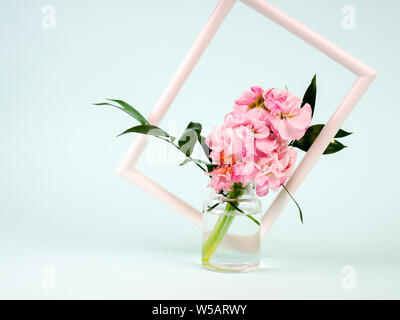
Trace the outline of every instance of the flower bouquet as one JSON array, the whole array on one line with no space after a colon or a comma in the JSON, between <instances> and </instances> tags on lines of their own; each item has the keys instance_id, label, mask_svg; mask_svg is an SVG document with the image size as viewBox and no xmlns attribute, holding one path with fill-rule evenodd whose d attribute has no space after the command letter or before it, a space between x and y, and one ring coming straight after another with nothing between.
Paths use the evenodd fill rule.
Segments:
<instances>
[{"instance_id":1,"label":"flower bouquet","mask_svg":"<svg viewBox=\"0 0 400 320\"><path fill-rule=\"evenodd\" d=\"M303 215L299 205L284 185L294 168L297 158L297 149L307 151L323 128L323 124L310 125L315 110L316 92L316 76L314 76L302 99L297 97L287 90L270 89L266 90L258 86L251 87L250 91L246 91L234 102L233 111L226 114L222 127L213 129L206 137L202 135L202 125L196 122L190 122L180 137L173 137L164 130L149 123L140 112L124 101L111 99L106 102L94 104L104 106L112 106L125 112L141 123L119 134L136 133L150 135L166 142L184 154L185 159L180 165L192 163L202 170L210 179L209 186L213 191L203 206L203 222L202 265L210 269L221 271L247 271L255 269L259 264L260 238L260 223L262 216L260 197L266 196L270 190L277 191L282 187L292 199L298 208L301 222L303 222ZM352 134L340 129L323 154L335 153L346 147L336 139ZM205 155L204 160L191 157L196 144L200 145Z\"/></svg>"}]
</instances>

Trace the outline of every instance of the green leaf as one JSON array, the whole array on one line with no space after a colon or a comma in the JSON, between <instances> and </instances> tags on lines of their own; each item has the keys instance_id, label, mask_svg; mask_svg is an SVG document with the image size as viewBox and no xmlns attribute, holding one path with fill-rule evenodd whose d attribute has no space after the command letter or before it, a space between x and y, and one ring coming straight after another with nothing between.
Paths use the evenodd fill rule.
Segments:
<instances>
[{"instance_id":1,"label":"green leaf","mask_svg":"<svg viewBox=\"0 0 400 320\"><path fill-rule=\"evenodd\" d=\"M195 145L198 140L196 132L192 129L186 129L179 139L178 142L179 149L187 156L189 157L192 153Z\"/></svg>"},{"instance_id":2,"label":"green leaf","mask_svg":"<svg viewBox=\"0 0 400 320\"><path fill-rule=\"evenodd\" d=\"M210 157L210 151L211 151L209 147L205 142L206 138L204 136L200 136L200 138L199 143L200 143L202 148L204 152L204 153L210 162L212 162L212 159Z\"/></svg>"},{"instance_id":3,"label":"green leaf","mask_svg":"<svg viewBox=\"0 0 400 320\"><path fill-rule=\"evenodd\" d=\"M312 116L313 116L315 108L316 97L317 89L316 80L316 76L315 74L311 82L304 95L303 100L301 107L302 108L306 103L310 104L312 111Z\"/></svg>"},{"instance_id":4,"label":"green leaf","mask_svg":"<svg viewBox=\"0 0 400 320\"><path fill-rule=\"evenodd\" d=\"M206 164L207 168L207 172L210 172L214 170L217 166L217 165L210 163L208 163Z\"/></svg>"},{"instance_id":5,"label":"green leaf","mask_svg":"<svg viewBox=\"0 0 400 320\"><path fill-rule=\"evenodd\" d=\"M206 165L207 167L207 172L210 172L218 165L212 164L202 160L196 159L187 158L178 166L182 166L190 162L193 162L202 165Z\"/></svg>"},{"instance_id":6,"label":"green leaf","mask_svg":"<svg viewBox=\"0 0 400 320\"><path fill-rule=\"evenodd\" d=\"M209 146L205 143L206 138L205 137L201 135L202 127L203 126L199 123L194 122L190 122L185 131L180 138L181 142L180 147L182 144L182 146L186 144L187 143L188 135L192 136L194 134L189 130L194 130L197 136L197 140L201 146L207 158L210 162L211 163L212 161L209 156L210 154L210 150ZM184 147L188 148L188 151L192 150L193 147L194 149L194 144L192 147L192 140L191 143Z\"/></svg>"},{"instance_id":7,"label":"green leaf","mask_svg":"<svg viewBox=\"0 0 400 320\"><path fill-rule=\"evenodd\" d=\"M317 124L309 127L306 132L302 138L298 140L292 141L291 145L300 149L307 152L319 134L322 129L324 125Z\"/></svg>"},{"instance_id":8,"label":"green leaf","mask_svg":"<svg viewBox=\"0 0 400 320\"><path fill-rule=\"evenodd\" d=\"M194 161L191 159L187 158L180 164L178 165L181 166L182 166L188 163Z\"/></svg>"},{"instance_id":9,"label":"green leaf","mask_svg":"<svg viewBox=\"0 0 400 320\"><path fill-rule=\"evenodd\" d=\"M324 126L323 124L315 124L317 125L310 126L303 137L299 140L296 141L292 141L291 146L296 147L306 152L308 151L311 146L322 130ZM335 153L347 147L336 140L334 140L326 149L323 154L330 154ZM340 129L334 138L340 138L348 136L352 133Z\"/></svg>"},{"instance_id":10,"label":"green leaf","mask_svg":"<svg viewBox=\"0 0 400 320\"><path fill-rule=\"evenodd\" d=\"M332 154L338 152L343 149L347 147L348 146L343 145L343 144L336 140L334 140L334 141L330 143L326 149L323 154Z\"/></svg>"},{"instance_id":11,"label":"green leaf","mask_svg":"<svg viewBox=\"0 0 400 320\"><path fill-rule=\"evenodd\" d=\"M297 202L288 190L285 185L282 185L282 186L287 193L288 193L289 197L293 200L299 211L300 218L302 225L303 223L303 214L301 209L298 203Z\"/></svg>"},{"instance_id":12,"label":"green leaf","mask_svg":"<svg viewBox=\"0 0 400 320\"><path fill-rule=\"evenodd\" d=\"M202 129L202 125L199 123L194 122L190 122L187 127L187 129L193 129L196 133L200 141L200 137Z\"/></svg>"},{"instance_id":13,"label":"green leaf","mask_svg":"<svg viewBox=\"0 0 400 320\"><path fill-rule=\"evenodd\" d=\"M133 127L125 131L119 135L117 136L120 136L127 133L137 133L150 135L160 137L170 137L165 131L156 126L150 125L140 125Z\"/></svg>"},{"instance_id":14,"label":"green leaf","mask_svg":"<svg viewBox=\"0 0 400 320\"><path fill-rule=\"evenodd\" d=\"M188 141L190 138L194 136L192 131L196 132L197 140L201 146L206 156L210 163L212 162L209 155L210 155L210 150L209 146L205 143L206 138L205 137L201 135L202 127L203 126L199 123L194 122L190 122L187 128L178 141L179 147L183 147L184 145L184 153L191 154L195 145L195 141ZM187 145L185 144L190 143Z\"/></svg>"},{"instance_id":15,"label":"green leaf","mask_svg":"<svg viewBox=\"0 0 400 320\"><path fill-rule=\"evenodd\" d=\"M342 138L348 136L352 134L352 132L348 132L341 129L340 128L338 132L335 136L335 138Z\"/></svg>"},{"instance_id":16,"label":"green leaf","mask_svg":"<svg viewBox=\"0 0 400 320\"><path fill-rule=\"evenodd\" d=\"M181 136L178 140L178 145L181 150L186 156L190 156L192 153L194 149L194 147L197 141L201 142L200 141L201 137L201 132L202 128L201 124L193 122L190 122L185 130Z\"/></svg>"},{"instance_id":17,"label":"green leaf","mask_svg":"<svg viewBox=\"0 0 400 320\"><path fill-rule=\"evenodd\" d=\"M145 118L140 112L127 103L121 100L109 99L105 99L107 100L115 102L119 104L120 106L115 105L110 103L97 103L93 105L95 105L104 106L102 105L110 106L114 107L125 112L134 118L138 121L143 125L149 125L148 121Z\"/></svg>"},{"instance_id":18,"label":"green leaf","mask_svg":"<svg viewBox=\"0 0 400 320\"><path fill-rule=\"evenodd\" d=\"M247 213L243 211L243 210L239 208L239 203L238 203L236 201L230 202L229 202L231 206L239 212L243 214L254 222L258 225L260 225L260 222L255 219L255 218L250 215L246 214Z\"/></svg>"}]
</instances>

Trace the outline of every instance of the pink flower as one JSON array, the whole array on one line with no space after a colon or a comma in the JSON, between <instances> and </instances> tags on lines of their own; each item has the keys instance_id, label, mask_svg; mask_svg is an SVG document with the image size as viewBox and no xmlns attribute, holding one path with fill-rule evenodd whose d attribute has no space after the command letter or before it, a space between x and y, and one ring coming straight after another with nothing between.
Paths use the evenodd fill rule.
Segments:
<instances>
[{"instance_id":1,"label":"pink flower","mask_svg":"<svg viewBox=\"0 0 400 320\"><path fill-rule=\"evenodd\" d=\"M255 144L253 149L257 152L267 153L272 151L277 145L277 138L270 129L268 117L269 119L268 111L262 108L254 108L249 110L247 106L240 106L236 105L234 108L234 111L226 115L224 123L224 128L234 128L234 130L245 127L251 130Z\"/></svg>"},{"instance_id":2,"label":"pink flower","mask_svg":"<svg viewBox=\"0 0 400 320\"><path fill-rule=\"evenodd\" d=\"M249 120L247 115L248 107L245 105L235 105L234 108L233 112L228 113L225 117L224 122L223 128L230 128L228 127L234 128L243 125L247 125Z\"/></svg>"},{"instance_id":3,"label":"pink flower","mask_svg":"<svg viewBox=\"0 0 400 320\"><path fill-rule=\"evenodd\" d=\"M207 136L206 141L211 150L210 157L213 163L219 166L211 172L211 181L210 185L218 192L229 189L233 182L242 183L243 186L253 182L256 174L256 168L254 164L254 133L248 128L244 126L240 126L235 128L230 128L215 129Z\"/></svg>"},{"instance_id":4,"label":"pink flower","mask_svg":"<svg viewBox=\"0 0 400 320\"><path fill-rule=\"evenodd\" d=\"M242 161L235 164L234 163L232 174L232 180L237 183L241 183L243 185L241 186L246 186L250 184L253 184L258 170L254 162L250 161Z\"/></svg>"},{"instance_id":5,"label":"pink flower","mask_svg":"<svg viewBox=\"0 0 400 320\"><path fill-rule=\"evenodd\" d=\"M264 109L260 108L253 108L246 113L249 119L249 123L248 127L252 129L254 133L255 143L255 147L256 151L261 152L267 154L275 149L278 141L276 135L270 130L268 117L269 118L268 112Z\"/></svg>"},{"instance_id":6,"label":"pink flower","mask_svg":"<svg viewBox=\"0 0 400 320\"><path fill-rule=\"evenodd\" d=\"M229 191L232 187L233 183L232 178L232 167L230 166L224 166L214 169L212 172L208 173L211 177L210 183L209 186L213 188L218 194L221 190L225 191Z\"/></svg>"},{"instance_id":7,"label":"pink flower","mask_svg":"<svg viewBox=\"0 0 400 320\"><path fill-rule=\"evenodd\" d=\"M246 115L248 123L248 125L250 125L252 130L257 131L261 133L265 131L267 137L269 135L268 118L268 113L265 109L259 108L254 108L252 109L247 111Z\"/></svg>"},{"instance_id":8,"label":"pink flower","mask_svg":"<svg viewBox=\"0 0 400 320\"><path fill-rule=\"evenodd\" d=\"M297 153L293 147L289 147L285 144L280 144L278 148L274 152L263 158L260 158L257 164L259 168L259 170L255 178L256 190L257 195L261 196L265 196L269 191L269 189L276 190L285 183L287 179L291 174L293 170L297 157Z\"/></svg>"},{"instance_id":9,"label":"pink flower","mask_svg":"<svg viewBox=\"0 0 400 320\"><path fill-rule=\"evenodd\" d=\"M285 90L280 92L275 89L269 89L264 95L264 104L268 111L268 119L274 131L276 131L283 140L297 140L303 137L311 122L312 111L310 104L305 104L302 109L300 107L302 102L301 99L293 95L288 91Z\"/></svg>"},{"instance_id":10,"label":"pink flower","mask_svg":"<svg viewBox=\"0 0 400 320\"><path fill-rule=\"evenodd\" d=\"M245 159L252 160L254 157L254 133L249 128L242 126L234 128L229 127L220 129L214 129L207 137L205 142L211 148L210 157L213 161L213 163L218 165L231 164L235 163L236 159Z\"/></svg>"},{"instance_id":11,"label":"pink flower","mask_svg":"<svg viewBox=\"0 0 400 320\"><path fill-rule=\"evenodd\" d=\"M234 183L240 183L244 186L255 183L257 195L264 196L271 190L276 190L284 184L292 172L298 155L293 148L288 146L289 141L300 139L304 134L311 122L311 107L307 104L302 108L300 108L302 100L287 91L279 91L273 88L266 91L259 87L252 87L250 91L246 91L235 103L234 110L225 116L222 128L212 130L206 139L206 144L211 148L210 157L217 166L212 172L208 173L211 177L210 186L218 192L222 191L230 191Z\"/></svg>"},{"instance_id":12,"label":"pink flower","mask_svg":"<svg viewBox=\"0 0 400 320\"><path fill-rule=\"evenodd\" d=\"M252 91L245 91L237 101L236 99L235 103L238 105L244 105L249 106L255 102L256 102L257 98L262 97L264 91L261 87L257 86L254 86L249 89Z\"/></svg>"}]
</instances>

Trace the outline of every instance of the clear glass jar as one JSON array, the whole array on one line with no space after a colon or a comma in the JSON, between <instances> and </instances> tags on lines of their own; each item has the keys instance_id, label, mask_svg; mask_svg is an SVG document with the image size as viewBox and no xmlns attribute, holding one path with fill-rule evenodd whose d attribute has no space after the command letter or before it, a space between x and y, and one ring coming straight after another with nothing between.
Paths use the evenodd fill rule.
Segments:
<instances>
[{"instance_id":1,"label":"clear glass jar","mask_svg":"<svg viewBox=\"0 0 400 320\"><path fill-rule=\"evenodd\" d=\"M253 186L248 186L236 192L231 192L225 195L212 193L203 205L202 244L202 265L207 268L216 271L222 271L245 272L254 270L259 266L260 258L260 224L262 216L261 203L257 197Z\"/></svg>"}]
</instances>

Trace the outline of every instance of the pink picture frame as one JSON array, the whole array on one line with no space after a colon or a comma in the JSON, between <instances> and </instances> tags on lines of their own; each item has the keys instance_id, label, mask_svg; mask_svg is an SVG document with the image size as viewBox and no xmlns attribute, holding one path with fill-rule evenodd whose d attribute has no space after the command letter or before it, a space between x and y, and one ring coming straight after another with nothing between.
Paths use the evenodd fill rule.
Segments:
<instances>
[{"instance_id":1,"label":"pink picture frame","mask_svg":"<svg viewBox=\"0 0 400 320\"><path fill-rule=\"evenodd\" d=\"M352 86L340 103L315 141L286 184L287 188L293 195L305 179L323 153L326 148L360 99L364 94L377 75L376 71L320 35L264 0L239 0L272 21L284 28L352 72L356 76ZM237 0L220 0L207 22L162 94L148 118L149 124L158 125L165 115L175 98L223 22ZM117 168L116 173L120 176L144 190L200 227L202 220L201 212L135 169L135 165L146 146L148 140L146 136L139 135ZM290 199L283 189L276 197L264 215L261 225L261 237L265 236L281 213Z\"/></svg>"}]
</instances>

